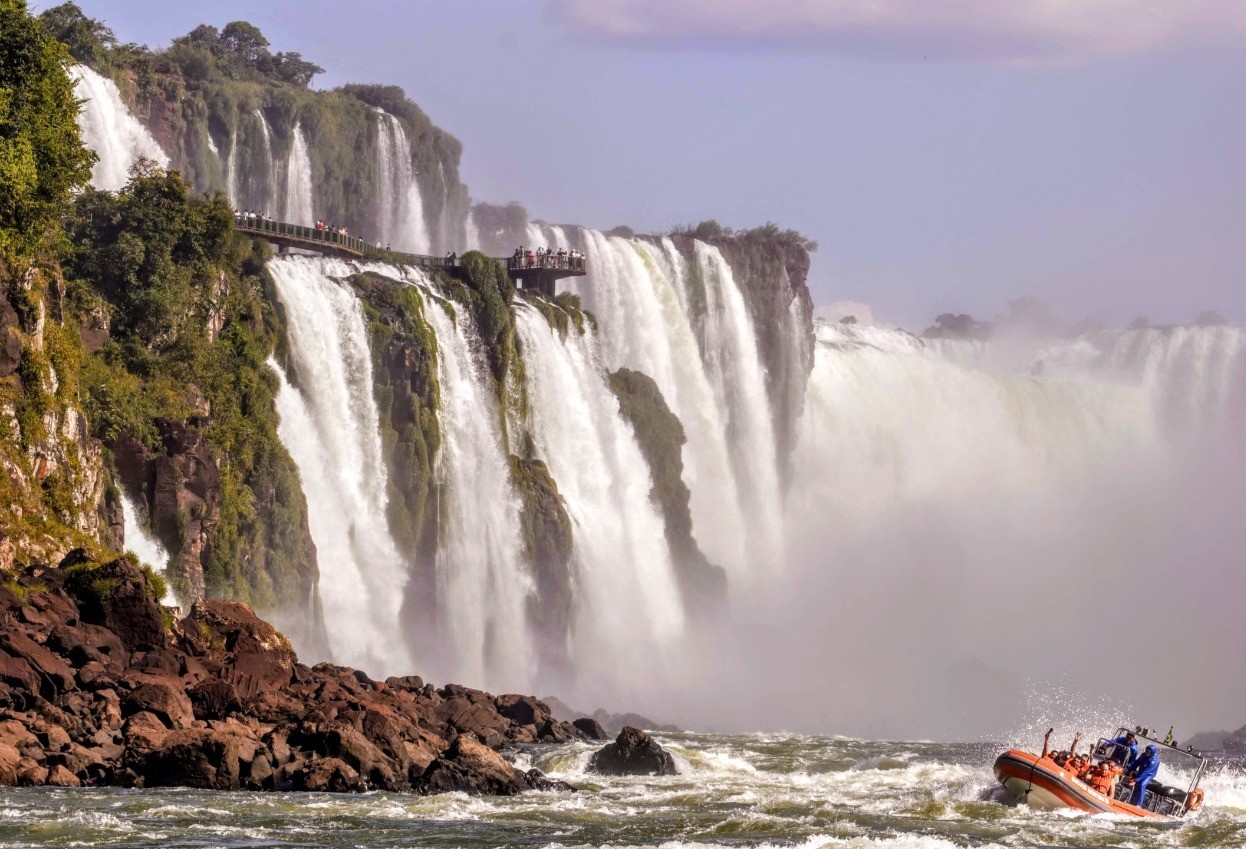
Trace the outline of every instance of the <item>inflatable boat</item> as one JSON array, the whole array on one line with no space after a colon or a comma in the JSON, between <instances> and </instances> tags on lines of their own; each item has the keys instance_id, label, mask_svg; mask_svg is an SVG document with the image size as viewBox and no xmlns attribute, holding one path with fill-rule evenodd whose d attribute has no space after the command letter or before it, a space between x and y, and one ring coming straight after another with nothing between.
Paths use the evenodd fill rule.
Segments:
<instances>
[{"instance_id":1,"label":"inflatable boat","mask_svg":"<svg viewBox=\"0 0 1246 849\"><path fill-rule=\"evenodd\" d=\"M1204 800L1199 785L1207 760L1192 749L1180 749L1170 740L1162 742L1143 733L1146 729L1139 728L1131 732L1121 727L1114 739L1103 738L1085 755L1076 754L1078 737L1068 751L1048 751L1046 740L1042 755L1012 748L998 755L993 772L1010 797L1038 809L1070 808L1094 814L1109 813L1166 821L1177 821L1198 810ZM1161 761L1161 775L1174 775L1178 769L1193 777L1184 789L1152 779L1138 804L1131 804L1134 788L1128 769L1131 753L1126 746L1115 741L1132 732L1137 740L1155 744Z\"/></svg>"}]
</instances>

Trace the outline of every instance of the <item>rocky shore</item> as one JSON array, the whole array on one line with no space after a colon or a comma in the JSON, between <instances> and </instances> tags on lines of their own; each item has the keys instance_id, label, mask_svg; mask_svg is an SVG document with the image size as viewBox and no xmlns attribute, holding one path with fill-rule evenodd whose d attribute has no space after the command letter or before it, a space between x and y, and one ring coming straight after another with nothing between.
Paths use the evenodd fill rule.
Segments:
<instances>
[{"instance_id":1,"label":"rocky shore","mask_svg":"<svg viewBox=\"0 0 1246 849\"><path fill-rule=\"evenodd\" d=\"M201 601L180 621L157 603L152 578L129 556L99 565L75 551L58 567L5 572L0 590L0 785L118 786L131 787L181 786L222 790L388 791L426 793L457 791L504 796L528 790L572 790L568 785L515 769L497 751L508 744L568 741L586 736L572 724L556 720L546 704L528 695L493 695L454 684L438 688L414 676L375 681L360 671L325 663L310 667L299 661L288 640L241 602Z\"/></svg>"}]
</instances>

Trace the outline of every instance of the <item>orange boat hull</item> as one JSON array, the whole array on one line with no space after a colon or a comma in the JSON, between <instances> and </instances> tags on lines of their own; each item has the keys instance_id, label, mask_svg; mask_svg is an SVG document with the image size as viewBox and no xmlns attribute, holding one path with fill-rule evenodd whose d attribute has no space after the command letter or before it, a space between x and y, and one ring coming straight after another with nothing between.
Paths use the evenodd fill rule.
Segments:
<instances>
[{"instance_id":1,"label":"orange boat hull","mask_svg":"<svg viewBox=\"0 0 1246 849\"><path fill-rule=\"evenodd\" d=\"M1103 813L1115 813L1150 819L1169 820L1174 819L1108 797L1092 788L1073 774L1061 768L1053 761L1028 752L1014 749L1002 753L995 762L994 773L1007 792L1014 798L1038 809L1072 808L1094 814Z\"/></svg>"}]
</instances>

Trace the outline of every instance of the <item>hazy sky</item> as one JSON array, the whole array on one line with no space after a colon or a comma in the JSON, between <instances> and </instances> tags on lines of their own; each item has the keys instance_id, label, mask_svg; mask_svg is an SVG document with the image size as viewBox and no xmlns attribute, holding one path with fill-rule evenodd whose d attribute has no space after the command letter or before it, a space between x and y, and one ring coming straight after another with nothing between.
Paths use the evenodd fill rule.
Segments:
<instances>
[{"instance_id":1,"label":"hazy sky","mask_svg":"<svg viewBox=\"0 0 1246 849\"><path fill-rule=\"evenodd\" d=\"M711 217L737 227L774 220L820 241L811 279L815 303L851 298L871 303L880 317L915 326L950 308L989 317L1019 294L1042 296L1067 315L1182 321L1209 307L1246 321L1246 6L1235 0L1020 0L1005 4L987 0L877 0L489 0L187 3L164 0L79 0L88 14L108 21L122 40L161 45L199 23L247 19L261 27L277 50L296 50L329 70L315 82L326 88L350 81L396 83L465 145L463 175L475 199L523 202L535 217L607 228L624 223L646 232Z\"/></svg>"}]
</instances>

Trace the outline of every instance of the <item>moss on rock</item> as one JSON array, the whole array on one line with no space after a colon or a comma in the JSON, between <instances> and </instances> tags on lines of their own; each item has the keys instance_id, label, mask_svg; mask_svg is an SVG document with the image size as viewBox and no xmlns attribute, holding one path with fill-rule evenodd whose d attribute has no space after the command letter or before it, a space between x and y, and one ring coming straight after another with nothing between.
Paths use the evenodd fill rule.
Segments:
<instances>
[{"instance_id":1,"label":"moss on rock","mask_svg":"<svg viewBox=\"0 0 1246 849\"><path fill-rule=\"evenodd\" d=\"M726 579L724 570L708 561L693 538L689 490L683 479L682 447L687 440L682 425L666 403L655 381L643 373L624 368L610 374L609 385L619 402L621 413L634 429L641 451L650 468L653 483L650 498L662 511L667 539L685 598L694 607L704 609L721 603L725 599Z\"/></svg>"}]
</instances>

